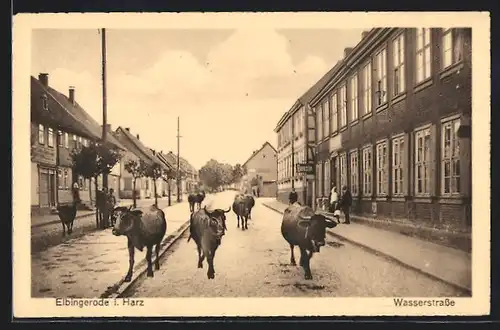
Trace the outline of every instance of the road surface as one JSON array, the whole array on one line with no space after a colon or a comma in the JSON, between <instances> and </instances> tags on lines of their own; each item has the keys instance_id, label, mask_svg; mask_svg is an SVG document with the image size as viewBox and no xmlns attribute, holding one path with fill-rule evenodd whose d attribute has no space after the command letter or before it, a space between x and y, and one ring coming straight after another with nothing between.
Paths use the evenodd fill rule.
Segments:
<instances>
[{"instance_id":1,"label":"road surface","mask_svg":"<svg viewBox=\"0 0 500 330\"><path fill-rule=\"evenodd\" d=\"M465 296L466 293L414 271L360 248L327 235L327 244L319 254L315 254L311 261L313 280L305 280L302 267L289 265L289 247L280 232L281 215L262 205L258 198L249 223L249 231L243 231L236 228L236 217L231 210L227 220L228 229L216 254L214 264L216 274L214 280L207 280L207 263L202 270L197 268L197 253L194 241L187 242L187 233L173 245L163 258L161 268L153 278L144 277L132 285L123 293L123 297L306 297L384 297L407 296L427 297L448 296ZM226 206L231 204L234 193L226 192L215 197L218 205ZM296 260L301 254L296 247Z\"/></svg>"}]
</instances>

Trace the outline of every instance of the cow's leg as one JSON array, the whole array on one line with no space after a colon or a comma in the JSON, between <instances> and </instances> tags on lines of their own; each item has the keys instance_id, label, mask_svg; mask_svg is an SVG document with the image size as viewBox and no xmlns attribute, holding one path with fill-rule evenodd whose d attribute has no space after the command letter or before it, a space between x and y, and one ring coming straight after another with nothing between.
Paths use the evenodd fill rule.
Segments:
<instances>
[{"instance_id":1,"label":"cow's leg","mask_svg":"<svg viewBox=\"0 0 500 330\"><path fill-rule=\"evenodd\" d=\"M292 266L296 266L296 263L294 253L294 245L290 244L290 248L291 254L290 259L290 263Z\"/></svg>"},{"instance_id":2,"label":"cow's leg","mask_svg":"<svg viewBox=\"0 0 500 330\"><path fill-rule=\"evenodd\" d=\"M245 219L245 229L248 229L248 216L246 216Z\"/></svg>"},{"instance_id":3,"label":"cow's leg","mask_svg":"<svg viewBox=\"0 0 500 330\"><path fill-rule=\"evenodd\" d=\"M126 282L130 282L133 274L134 261L134 257L135 249L133 245L132 241L129 237L128 239L128 243L129 261L129 267L128 271L124 280Z\"/></svg>"},{"instance_id":4,"label":"cow's leg","mask_svg":"<svg viewBox=\"0 0 500 330\"><path fill-rule=\"evenodd\" d=\"M66 233L66 227L64 222L62 221L61 220L63 231L63 232L62 236L65 237Z\"/></svg>"},{"instance_id":5,"label":"cow's leg","mask_svg":"<svg viewBox=\"0 0 500 330\"><path fill-rule=\"evenodd\" d=\"M309 260L310 260L308 252L307 253L306 249L301 248L301 266L303 267L305 274L304 278L307 280L308 280L312 279L312 275L310 269Z\"/></svg>"},{"instance_id":6,"label":"cow's leg","mask_svg":"<svg viewBox=\"0 0 500 330\"><path fill-rule=\"evenodd\" d=\"M160 268L159 257L160 247L160 243L157 243L155 246L155 252L156 256L155 263L155 270L159 270Z\"/></svg>"},{"instance_id":7,"label":"cow's leg","mask_svg":"<svg viewBox=\"0 0 500 330\"><path fill-rule=\"evenodd\" d=\"M237 228L241 227L240 226L240 218L238 214L237 215Z\"/></svg>"},{"instance_id":8,"label":"cow's leg","mask_svg":"<svg viewBox=\"0 0 500 330\"><path fill-rule=\"evenodd\" d=\"M205 257L200 246L198 245L197 244L198 256L199 256L198 263L198 268L203 268L203 261Z\"/></svg>"},{"instance_id":9,"label":"cow's leg","mask_svg":"<svg viewBox=\"0 0 500 330\"><path fill-rule=\"evenodd\" d=\"M147 277L154 277L152 265L152 245L148 245L147 248L146 256L147 264Z\"/></svg>"},{"instance_id":10,"label":"cow's leg","mask_svg":"<svg viewBox=\"0 0 500 330\"><path fill-rule=\"evenodd\" d=\"M208 279L214 279L215 277L215 273L214 266L213 264L215 251L206 251L208 252L207 257L208 268L207 275Z\"/></svg>"},{"instance_id":11,"label":"cow's leg","mask_svg":"<svg viewBox=\"0 0 500 330\"><path fill-rule=\"evenodd\" d=\"M69 223L68 230L68 234L70 235L72 234L74 219Z\"/></svg>"}]
</instances>

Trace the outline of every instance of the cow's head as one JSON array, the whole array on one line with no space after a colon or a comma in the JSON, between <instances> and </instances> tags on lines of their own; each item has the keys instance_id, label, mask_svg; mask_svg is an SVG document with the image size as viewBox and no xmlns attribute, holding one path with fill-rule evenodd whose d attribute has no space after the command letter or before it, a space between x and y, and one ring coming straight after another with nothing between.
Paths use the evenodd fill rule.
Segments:
<instances>
[{"instance_id":1,"label":"cow's head","mask_svg":"<svg viewBox=\"0 0 500 330\"><path fill-rule=\"evenodd\" d=\"M306 216L300 215L299 217L298 226L306 229L305 234L305 238L311 241L314 252L319 252L321 246L325 245L326 228L334 228L337 224L334 222L327 219L323 215L319 214L315 214L311 216Z\"/></svg>"},{"instance_id":2,"label":"cow's head","mask_svg":"<svg viewBox=\"0 0 500 330\"><path fill-rule=\"evenodd\" d=\"M206 206L204 206L204 209L210 219L210 227L212 230L217 239L220 240L225 233L227 229L226 224L226 213L230 212L231 208L229 206L228 210L216 209L210 212L206 210Z\"/></svg>"},{"instance_id":3,"label":"cow's head","mask_svg":"<svg viewBox=\"0 0 500 330\"><path fill-rule=\"evenodd\" d=\"M112 232L114 236L126 235L133 229L135 221L142 215L142 210L132 210L132 206L128 207L117 207L113 210L112 215L115 220L114 228L113 226Z\"/></svg>"}]
</instances>

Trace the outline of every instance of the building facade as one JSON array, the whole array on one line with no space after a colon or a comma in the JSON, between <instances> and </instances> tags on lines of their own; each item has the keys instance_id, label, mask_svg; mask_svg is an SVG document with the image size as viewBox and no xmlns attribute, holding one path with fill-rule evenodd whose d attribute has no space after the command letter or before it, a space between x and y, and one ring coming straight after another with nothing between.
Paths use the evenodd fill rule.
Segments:
<instances>
[{"instance_id":1,"label":"building facade","mask_svg":"<svg viewBox=\"0 0 500 330\"><path fill-rule=\"evenodd\" d=\"M242 165L246 170L246 174L242 181L247 183L246 189L250 194L253 190L257 196L257 190L260 197L277 197L277 151L269 142L265 142L259 150L254 151L247 161Z\"/></svg>"},{"instance_id":2,"label":"building facade","mask_svg":"<svg viewBox=\"0 0 500 330\"><path fill-rule=\"evenodd\" d=\"M316 113L317 162L316 191L317 196L328 197L332 183L338 187L347 186L353 195L352 211L358 215L463 231L470 231L471 213L471 29L456 28L448 29L435 28L425 29L378 28L364 33L361 41L353 48L346 48L344 59L335 69L334 75L309 103Z\"/></svg>"},{"instance_id":3,"label":"building facade","mask_svg":"<svg viewBox=\"0 0 500 330\"><path fill-rule=\"evenodd\" d=\"M31 77L31 198L31 208L34 213L48 213L54 210L57 204L65 204L73 201L72 188L75 181L79 186L82 203L81 207L91 207L95 188L91 181L78 176L73 173L71 155L74 150L100 140L100 135L95 132L99 130L99 125L94 121L81 119L90 117L77 103L75 97L75 88L70 86L67 97L49 86L49 74L41 73L38 78ZM121 149L124 149L116 140L110 139L112 145Z\"/></svg>"}]
</instances>

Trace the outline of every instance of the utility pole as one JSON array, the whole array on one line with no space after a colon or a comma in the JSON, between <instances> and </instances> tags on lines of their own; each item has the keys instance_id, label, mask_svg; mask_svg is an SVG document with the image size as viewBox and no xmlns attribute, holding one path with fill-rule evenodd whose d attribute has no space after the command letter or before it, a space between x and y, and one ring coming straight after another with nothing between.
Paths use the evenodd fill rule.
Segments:
<instances>
[{"instance_id":1,"label":"utility pole","mask_svg":"<svg viewBox=\"0 0 500 330\"><path fill-rule=\"evenodd\" d=\"M291 157L292 168L291 172L292 176L292 189L294 188L295 176L295 161L294 148L295 134L294 119L294 115L291 116L292 126L292 134L291 149L292 155L291 153L292 159Z\"/></svg>"},{"instance_id":2,"label":"utility pole","mask_svg":"<svg viewBox=\"0 0 500 330\"><path fill-rule=\"evenodd\" d=\"M101 31L102 41L102 102L103 112L102 135L102 144L105 145L107 138L107 106L106 83L106 31L103 27ZM107 193L108 187L108 175L104 172L102 175L103 192ZM103 223L101 224L101 228L106 228L108 224L108 215L107 208L104 208L103 213ZM102 198L106 198L105 194Z\"/></svg>"},{"instance_id":3,"label":"utility pole","mask_svg":"<svg viewBox=\"0 0 500 330\"><path fill-rule=\"evenodd\" d=\"M181 193L181 189L180 184L181 186L181 181L180 176L181 178L180 169L180 137L181 139L180 132L180 119L178 116L177 121L177 203L181 202L181 198L180 193Z\"/></svg>"}]
</instances>

